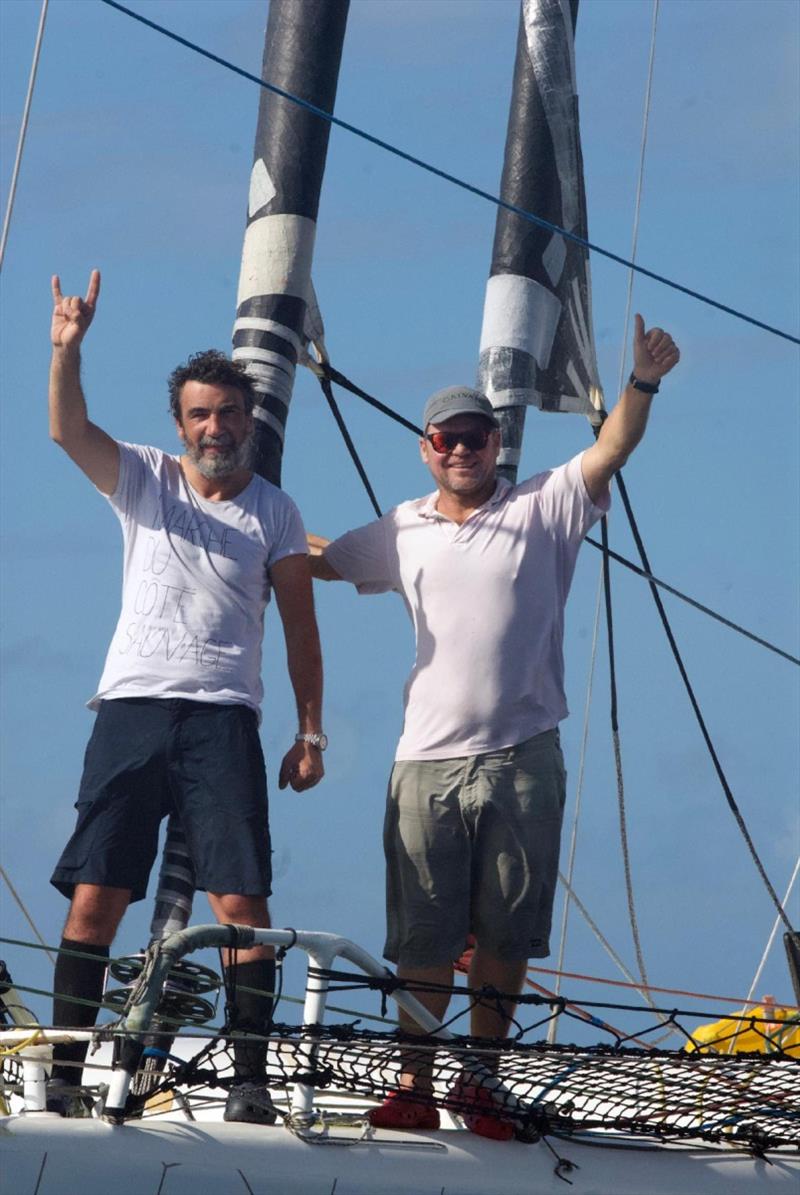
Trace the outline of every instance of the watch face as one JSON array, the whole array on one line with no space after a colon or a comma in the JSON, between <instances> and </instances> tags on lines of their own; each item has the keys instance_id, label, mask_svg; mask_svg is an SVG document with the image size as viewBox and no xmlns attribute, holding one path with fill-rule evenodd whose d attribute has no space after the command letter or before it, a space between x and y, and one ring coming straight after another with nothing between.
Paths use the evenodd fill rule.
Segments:
<instances>
[{"instance_id":1,"label":"watch face","mask_svg":"<svg viewBox=\"0 0 800 1195\"><path fill-rule=\"evenodd\" d=\"M317 736L317 742L320 750L323 751L327 748L328 744L328 737L323 733Z\"/></svg>"}]
</instances>

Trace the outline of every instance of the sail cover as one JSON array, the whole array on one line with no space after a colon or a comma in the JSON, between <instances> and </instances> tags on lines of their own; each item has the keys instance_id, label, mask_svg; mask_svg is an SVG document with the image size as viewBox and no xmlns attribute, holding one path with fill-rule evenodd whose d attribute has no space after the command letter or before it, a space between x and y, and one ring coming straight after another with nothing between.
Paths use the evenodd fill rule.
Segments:
<instances>
[{"instance_id":1,"label":"sail cover","mask_svg":"<svg viewBox=\"0 0 800 1195\"><path fill-rule=\"evenodd\" d=\"M585 247L502 208L498 212L481 335L478 384L497 408L522 408L516 420L509 410L502 424L519 424L518 444L510 444L505 433L503 464L517 464L525 406L534 404L543 410L591 413L602 403L593 336L588 252ZM578 0L522 0L501 190L501 198L585 239L587 223L575 77L574 36Z\"/></svg>"}]
</instances>

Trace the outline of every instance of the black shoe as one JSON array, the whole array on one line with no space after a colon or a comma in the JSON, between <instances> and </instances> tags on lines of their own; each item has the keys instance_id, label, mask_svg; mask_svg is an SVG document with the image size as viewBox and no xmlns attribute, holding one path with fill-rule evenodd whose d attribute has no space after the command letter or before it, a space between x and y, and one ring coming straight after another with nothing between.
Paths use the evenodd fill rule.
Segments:
<instances>
[{"instance_id":1,"label":"black shoe","mask_svg":"<svg viewBox=\"0 0 800 1195\"><path fill-rule=\"evenodd\" d=\"M63 1078L56 1077L48 1080L46 1084L46 1111L54 1113L67 1118L86 1118L91 1117L93 1104L89 1097L82 1095L77 1087Z\"/></svg>"},{"instance_id":2,"label":"black shoe","mask_svg":"<svg viewBox=\"0 0 800 1195\"><path fill-rule=\"evenodd\" d=\"M254 1081L240 1082L230 1090L227 1099L223 1119L227 1122L238 1122L271 1125L276 1122L278 1114L268 1090L264 1084Z\"/></svg>"}]
</instances>

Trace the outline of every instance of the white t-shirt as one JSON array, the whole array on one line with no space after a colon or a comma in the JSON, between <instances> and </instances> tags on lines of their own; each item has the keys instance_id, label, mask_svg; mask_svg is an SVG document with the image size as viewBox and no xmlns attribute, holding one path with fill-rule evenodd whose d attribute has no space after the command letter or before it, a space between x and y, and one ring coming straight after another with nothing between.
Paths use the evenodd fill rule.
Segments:
<instances>
[{"instance_id":1,"label":"white t-shirt","mask_svg":"<svg viewBox=\"0 0 800 1195\"><path fill-rule=\"evenodd\" d=\"M119 484L109 500L121 522L124 540L122 607L96 695L87 704L96 709L101 700L133 697L180 698L224 704L244 704L259 712L262 697L261 656L264 612L270 597L269 569L284 556L307 554L304 529L297 507L287 495L255 473L243 491L230 501L206 501L187 483L177 457L153 448L120 443Z\"/></svg>"},{"instance_id":2,"label":"white t-shirt","mask_svg":"<svg viewBox=\"0 0 800 1195\"><path fill-rule=\"evenodd\" d=\"M556 726L568 713L564 692L563 635L564 609L581 540L610 504L594 505L585 487L579 455L563 466L538 475L514 487L501 478L491 499L460 526L437 513L437 493L399 505L380 519L340 537L325 550L325 557L342 578L356 584L360 593L400 592L416 630L416 659L406 686L404 726L395 757L399 760L464 757L509 747Z\"/></svg>"}]
</instances>

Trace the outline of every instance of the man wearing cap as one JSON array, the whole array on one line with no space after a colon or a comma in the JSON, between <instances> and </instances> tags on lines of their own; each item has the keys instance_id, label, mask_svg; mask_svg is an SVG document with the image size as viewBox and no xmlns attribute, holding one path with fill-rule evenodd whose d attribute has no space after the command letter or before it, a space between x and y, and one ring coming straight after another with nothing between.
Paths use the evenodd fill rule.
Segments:
<instances>
[{"instance_id":1,"label":"man wearing cap","mask_svg":"<svg viewBox=\"0 0 800 1195\"><path fill-rule=\"evenodd\" d=\"M495 474L501 434L489 399L462 385L437 392L426 403L420 450L437 486L432 495L402 503L381 518L332 542L310 536L312 574L320 580L350 580L361 593L400 592L416 630L416 658L405 692L405 719L389 784L384 832L387 867L387 938L384 952L407 982L448 986L470 933L476 941L468 978L471 989L490 987L513 996L520 992L529 959L547 957L566 781L557 725L567 715L562 644L565 606L580 543L609 506L609 482L642 438L658 381L676 364L680 354L669 335L656 327L648 332L637 315L634 343L634 375L591 447L563 465L513 486ZM436 1128L439 1113L424 1100L431 1088L430 1069L406 1052L399 1090L369 1115L373 1125L386 1128ZM476 1004L470 1017L473 1037L504 1037L516 1004ZM505 1140L513 1134L512 1125L488 1115L465 1117L473 1132ZM414 992L439 1020L449 1003L449 991ZM403 1016L403 1026L413 1033L415 1023Z\"/></svg>"}]
</instances>

